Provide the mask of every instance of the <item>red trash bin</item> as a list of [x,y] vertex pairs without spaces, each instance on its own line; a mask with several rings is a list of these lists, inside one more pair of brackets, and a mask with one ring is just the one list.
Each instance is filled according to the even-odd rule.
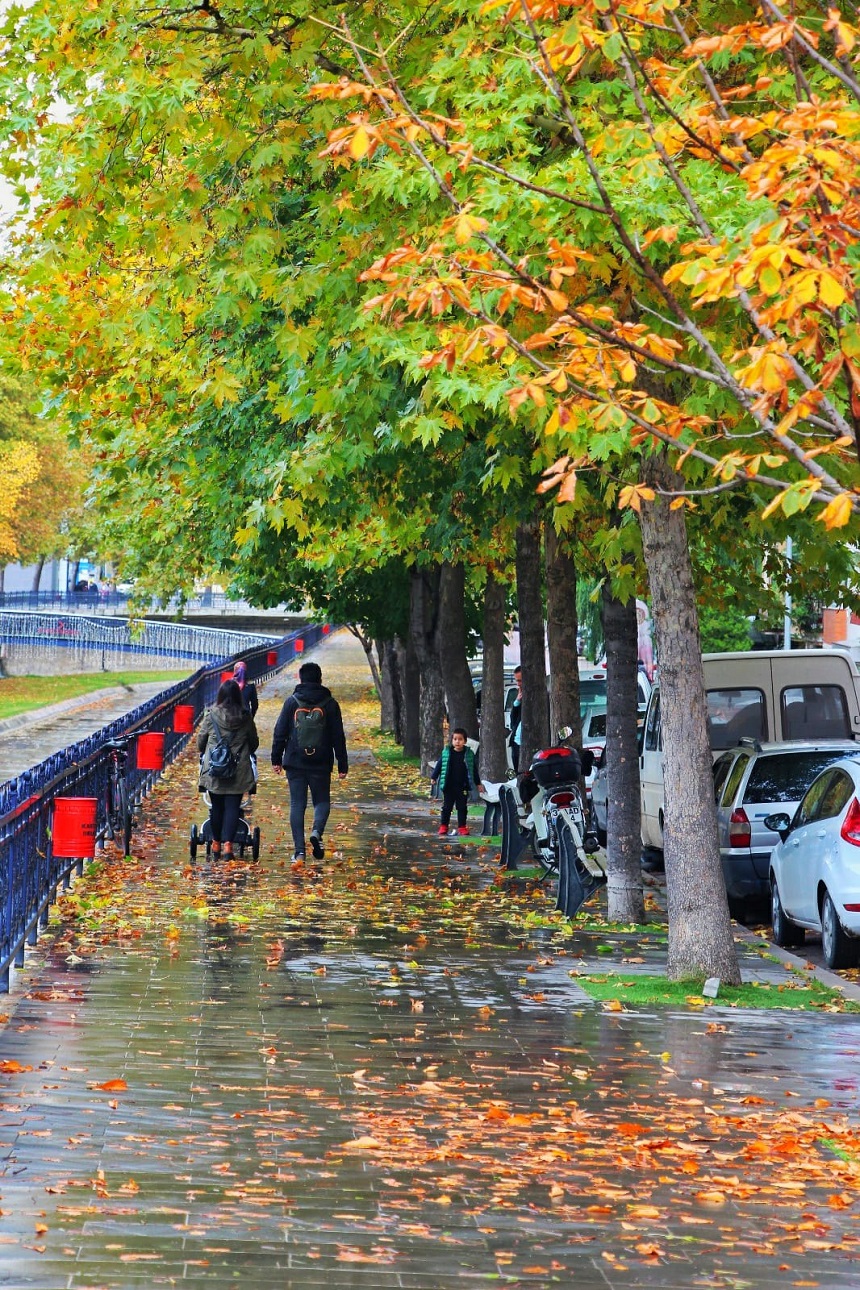
[[54,800],[52,827],[53,855],[57,858],[82,859],[92,859],[95,854],[98,799],[89,797],[77,798],[65,798],[59,797]]
[[274,650],[267,651],[266,662],[267,666],[272,667],[277,665],[278,661],[278,653]]
[[194,706],[189,704],[177,704],[174,709],[173,720],[173,730],[177,733],[192,733],[194,728],[194,717],[195,713]]
[[295,653],[299,654],[302,653],[304,649],[304,638],[297,638],[294,642]]
[[150,732],[137,736],[137,769],[142,770],[164,770],[164,732]]

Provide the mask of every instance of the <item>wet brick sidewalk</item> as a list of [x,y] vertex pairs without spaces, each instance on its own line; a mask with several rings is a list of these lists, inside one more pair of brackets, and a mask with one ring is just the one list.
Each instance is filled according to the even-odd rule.
[[[90,903],[77,928],[65,921],[16,978],[0,1055],[0,1286],[91,1289],[173,1286],[439,1290],[462,1285],[685,1288],[818,1286],[841,1290],[860,1285],[859,1016],[711,1010],[610,1012],[586,997],[570,970],[633,958],[641,971],[665,957],[659,928],[644,938],[522,929],[526,911],[547,912],[546,894],[496,895],[492,852],[439,847],[428,802],[392,796],[391,776],[353,739],[353,770],[336,795],[323,870],[291,871],[284,784],[264,768],[253,817],[264,833],[261,861],[238,861],[228,870],[188,859],[188,827],[202,818],[191,755],[173,768],[147,806],[130,863],[111,856],[73,897]],[[347,711],[367,679],[360,648],[342,636],[317,655]],[[265,692],[260,723],[264,750],[290,677]],[[744,974],[789,975],[744,946]]]

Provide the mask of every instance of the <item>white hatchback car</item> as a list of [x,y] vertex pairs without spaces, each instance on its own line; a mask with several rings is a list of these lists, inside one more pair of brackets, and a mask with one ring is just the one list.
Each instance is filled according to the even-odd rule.
[[860,753],[835,762],[816,776],[801,801],[792,819],[785,813],[773,813],[764,822],[767,828],[779,833],[781,841],[771,853],[770,873],[773,938],[777,945],[786,947],[802,944],[806,929],[821,932],[824,957],[830,968],[855,967],[860,959]]

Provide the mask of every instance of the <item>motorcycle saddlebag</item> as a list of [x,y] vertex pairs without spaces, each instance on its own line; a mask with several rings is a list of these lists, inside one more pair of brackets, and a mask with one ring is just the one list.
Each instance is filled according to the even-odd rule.
[[564,747],[555,747],[539,751],[533,758],[530,769],[541,788],[550,788],[561,783],[571,783],[581,779],[581,763],[579,755],[575,750]]

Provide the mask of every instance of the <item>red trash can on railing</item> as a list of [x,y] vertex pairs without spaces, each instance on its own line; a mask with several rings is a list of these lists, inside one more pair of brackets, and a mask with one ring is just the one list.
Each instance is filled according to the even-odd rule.
[[220,677],[220,681],[222,684],[227,681],[234,679],[234,674],[232,670],[226,670],[221,672]]
[[322,635],[326,636],[330,634],[331,628],[330,624],[327,623],[322,626]]
[[193,705],[187,704],[177,704],[174,709],[173,718],[173,729],[175,733],[192,733],[194,728],[194,720],[195,710]]
[[294,647],[296,654],[301,654],[304,650],[304,638],[296,638],[294,642]]
[[55,858],[74,859],[93,859],[95,854],[98,799],[89,797],[75,798],[56,797],[53,807],[52,834],[53,854]]
[[271,650],[267,652],[266,659],[266,665],[269,667],[273,667],[277,665],[278,661],[278,654],[276,650]]
[[137,739],[137,769],[142,770],[152,770],[159,771],[164,769],[164,732],[150,732],[139,735]]

